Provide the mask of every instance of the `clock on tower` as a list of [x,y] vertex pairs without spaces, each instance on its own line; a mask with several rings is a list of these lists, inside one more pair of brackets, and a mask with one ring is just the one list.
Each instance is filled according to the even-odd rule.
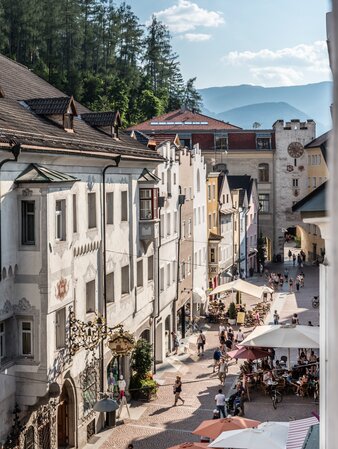
[[287,150],[289,155],[293,158],[298,158],[302,156],[304,152],[304,149],[303,145],[299,142],[291,142],[289,145]]

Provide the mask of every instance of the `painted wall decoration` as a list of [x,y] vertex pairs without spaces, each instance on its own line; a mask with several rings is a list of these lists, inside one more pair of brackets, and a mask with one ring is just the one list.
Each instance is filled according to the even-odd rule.
[[66,279],[62,277],[61,278],[56,285],[55,290],[55,295],[58,300],[62,301],[66,296],[68,292],[69,288],[69,281]]

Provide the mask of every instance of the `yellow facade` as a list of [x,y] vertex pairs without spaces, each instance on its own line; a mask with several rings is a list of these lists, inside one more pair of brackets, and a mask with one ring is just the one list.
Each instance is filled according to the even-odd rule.
[[307,166],[308,184],[308,194],[328,179],[328,168],[320,147],[315,147],[313,148],[307,148],[307,152],[308,162]]
[[211,232],[215,234],[219,234],[218,223],[218,174],[214,173],[209,173],[207,180],[207,216],[208,238]]

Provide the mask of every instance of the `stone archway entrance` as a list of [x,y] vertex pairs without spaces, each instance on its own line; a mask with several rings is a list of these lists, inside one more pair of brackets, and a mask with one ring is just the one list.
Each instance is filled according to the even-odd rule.
[[58,449],[63,449],[70,448],[75,446],[75,399],[72,387],[69,381],[65,381],[64,385],[63,385],[57,412],[57,445]]

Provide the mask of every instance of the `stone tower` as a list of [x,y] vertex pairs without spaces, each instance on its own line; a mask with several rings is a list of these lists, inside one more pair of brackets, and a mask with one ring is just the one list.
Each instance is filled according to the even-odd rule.
[[275,130],[276,146],[274,165],[274,211],[273,217],[274,239],[273,245],[275,254],[280,254],[283,258],[284,234],[284,230],[302,223],[297,213],[292,213],[291,208],[294,203],[298,201],[307,194],[307,157],[303,147],[315,138],[316,134],[316,124],[312,119],[305,122],[296,119],[286,123],[282,120],[279,120],[274,123],[273,128]]

